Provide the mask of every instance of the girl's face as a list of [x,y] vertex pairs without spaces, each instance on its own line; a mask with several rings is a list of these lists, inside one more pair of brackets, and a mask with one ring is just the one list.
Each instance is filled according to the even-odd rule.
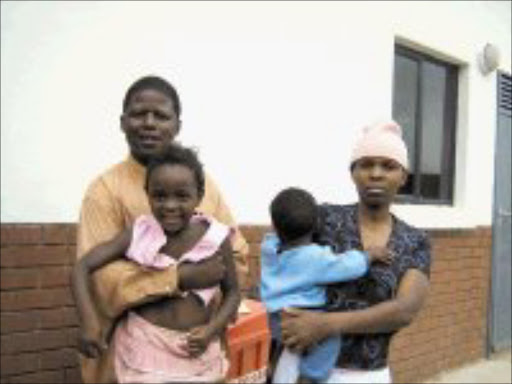
[[404,185],[407,175],[405,171],[400,164],[391,159],[380,157],[366,157],[357,161],[354,165],[352,172],[352,178],[357,188],[361,202],[368,206],[377,206],[390,205],[398,191],[400,187]]
[[147,192],[150,206],[153,214],[162,227],[166,234],[177,234],[187,227],[188,223],[200,201],[197,183],[192,170],[185,166],[181,165],[168,165],[164,164],[154,169],[148,181]]

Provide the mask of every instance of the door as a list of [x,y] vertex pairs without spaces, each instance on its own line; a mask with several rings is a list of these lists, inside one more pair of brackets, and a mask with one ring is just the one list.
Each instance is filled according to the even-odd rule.
[[512,114],[511,107],[512,85],[511,76],[498,72],[498,109],[495,166],[494,200],[493,215],[493,236],[491,294],[491,301],[489,343],[490,351],[494,352],[511,347],[511,329],[512,325],[511,308],[511,274],[512,264],[511,231],[511,162],[512,155],[511,148],[511,118]]

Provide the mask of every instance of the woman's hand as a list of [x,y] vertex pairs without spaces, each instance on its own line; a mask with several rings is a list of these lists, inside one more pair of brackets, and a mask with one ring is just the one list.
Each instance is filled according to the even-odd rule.
[[310,346],[329,336],[328,328],[323,313],[296,309],[292,308],[287,308],[282,311],[282,319],[281,323],[283,344],[294,353],[302,353]]

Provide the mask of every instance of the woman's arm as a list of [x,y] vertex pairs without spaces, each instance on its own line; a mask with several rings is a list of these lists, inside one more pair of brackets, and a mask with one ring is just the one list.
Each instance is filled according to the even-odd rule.
[[220,252],[226,268],[226,272],[220,284],[222,295],[222,302],[218,311],[212,317],[209,323],[203,327],[198,327],[191,331],[188,340],[188,344],[189,352],[193,355],[201,353],[207,346],[211,339],[223,332],[230,321],[235,319],[241,299],[238,283],[236,269],[232,250],[229,239],[226,239],[220,247]]
[[283,312],[282,331],[284,344],[293,351],[299,352],[305,349],[310,345],[332,335],[337,335],[347,333],[355,334],[362,333],[378,333],[394,331],[409,325],[422,306],[427,296],[429,281],[425,274],[416,269],[409,269],[404,275],[400,282],[397,294],[395,298],[375,305],[363,310],[323,313],[294,310]]

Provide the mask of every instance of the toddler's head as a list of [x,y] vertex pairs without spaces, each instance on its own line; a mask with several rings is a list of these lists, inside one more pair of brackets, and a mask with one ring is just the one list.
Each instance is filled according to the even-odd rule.
[[318,213],[316,201],[312,195],[306,191],[301,189],[292,187],[283,190],[275,197],[271,203],[270,208],[272,223],[275,230],[281,241],[285,243],[298,239],[304,236],[312,234],[316,226]]
[[145,186],[152,213],[162,226],[167,234],[179,232],[185,228],[200,202],[204,194],[205,183],[203,167],[194,151],[175,143],[171,145],[167,151],[154,159],[148,164],[147,169]]

